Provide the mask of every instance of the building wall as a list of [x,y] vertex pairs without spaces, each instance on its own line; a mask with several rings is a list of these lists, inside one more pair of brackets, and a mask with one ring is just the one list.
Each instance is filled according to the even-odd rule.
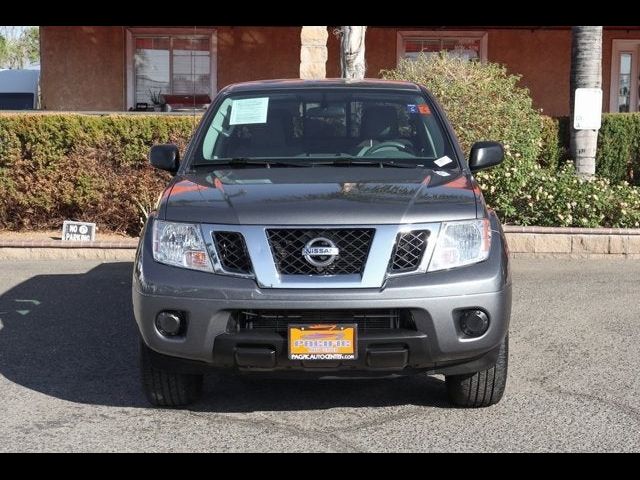
[[[48,110],[126,110],[125,69],[125,27],[73,27],[41,27],[42,44],[41,61],[42,107]],[[300,27],[219,27],[217,42],[217,85],[218,89],[235,82],[273,78],[297,78],[299,74],[300,52]]]
[[[51,110],[125,110],[125,27],[42,27],[41,77],[43,108]],[[522,84],[530,89],[535,107],[552,116],[569,115],[569,84],[571,37],[570,29],[499,29],[485,29],[488,33],[488,61],[506,64],[510,72],[522,75]],[[234,82],[274,78],[295,78],[299,76],[300,52],[300,27],[217,27],[217,89]],[[367,77],[378,77],[380,70],[394,68],[397,63],[397,28],[368,27],[366,37]],[[640,38],[640,30],[605,29],[603,43],[603,108],[608,111],[610,84],[612,39],[617,38]],[[327,77],[340,77],[339,38],[333,33],[334,27],[329,27]],[[472,30],[483,30],[477,26]]]
[[219,89],[231,83],[243,81],[277,78],[299,78],[301,27],[218,27],[218,61],[217,65],[218,79],[217,85]]
[[125,51],[123,27],[79,26],[77,27],[41,27],[41,84],[42,108],[49,110],[124,110],[124,59]]
[[[523,75],[522,85],[530,89],[536,108],[541,108],[545,114],[555,116],[568,114],[569,102],[569,79],[571,36],[569,30],[488,29],[488,61],[506,64],[509,72]],[[367,77],[378,77],[381,69],[391,69],[397,65],[397,32],[401,29],[391,28],[369,27],[366,34],[366,43]],[[328,44],[329,58],[327,68],[327,76],[340,76],[339,59],[339,40],[331,34]],[[473,30],[484,30],[474,26]],[[407,30],[420,30],[412,27]]]
[[521,84],[530,90],[536,108],[542,109],[542,113],[552,116],[569,115],[569,88],[571,53],[571,33],[569,29],[557,30],[518,30],[500,29],[488,31],[488,61],[506,64],[508,72],[522,75]]
[[[488,32],[488,61],[506,64],[508,72],[522,75],[521,84],[530,90],[536,108],[542,109],[543,114],[554,116],[569,115],[569,88],[571,53],[571,28],[553,29],[484,29],[475,26],[472,30],[484,30]],[[394,68],[397,62],[397,28],[368,27],[366,36],[367,77],[378,77],[380,70]],[[603,37],[603,109],[608,111],[610,86],[612,38],[640,38],[640,32],[636,26],[636,30],[605,29]],[[327,76],[340,76],[339,57],[339,41],[334,35],[330,35],[328,43],[329,57],[327,68]],[[420,30],[416,26],[409,30]]]

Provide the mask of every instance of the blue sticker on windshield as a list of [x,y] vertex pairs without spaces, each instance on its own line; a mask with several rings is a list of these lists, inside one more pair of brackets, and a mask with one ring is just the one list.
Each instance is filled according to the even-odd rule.
[[418,106],[414,104],[408,104],[407,107],[407,112],[410,113],[418,113]]

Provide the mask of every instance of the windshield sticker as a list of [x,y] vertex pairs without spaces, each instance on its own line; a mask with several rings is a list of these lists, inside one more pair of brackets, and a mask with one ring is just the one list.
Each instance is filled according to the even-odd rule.
[[446,177],[451,175],[448,172],[444,171],[435,171],[435,173],[441,176]]
[[417,106],[419,112],[424,115],[431,115],[431,111],[428,105],[424,104],[420,104]]
[[410,113],[418,113],[418,106],[414,104],[408,104],[407,107],[407,112]]
[[263,97],[261,98],[256,98],[233,100],[230,118],[230,125],[247,124],[261,124],[267,122],[267,115],[269,99],[268,97]]
[[444,156],[433,162],[439,167],[443,167],[443,166],[453,162],[448,156]]

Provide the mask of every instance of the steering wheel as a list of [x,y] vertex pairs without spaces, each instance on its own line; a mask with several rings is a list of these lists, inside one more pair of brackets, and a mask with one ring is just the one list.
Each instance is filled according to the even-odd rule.
[[398,141],[385,141],[378,144],[371,146],[366,146],[358,153],[357,157],[366,157],[376,153],[380,151],[391,149],[395,149],[397,151],[402,151],[414,155],[415,153],[412,147]]

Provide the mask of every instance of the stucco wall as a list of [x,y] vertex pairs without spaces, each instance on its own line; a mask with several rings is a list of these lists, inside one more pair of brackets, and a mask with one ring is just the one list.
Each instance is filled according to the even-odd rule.
[[122,27],[80,26],[78,27],[41,27],[41,84],[42,108],[49,110],[124,110],[124,35]]

